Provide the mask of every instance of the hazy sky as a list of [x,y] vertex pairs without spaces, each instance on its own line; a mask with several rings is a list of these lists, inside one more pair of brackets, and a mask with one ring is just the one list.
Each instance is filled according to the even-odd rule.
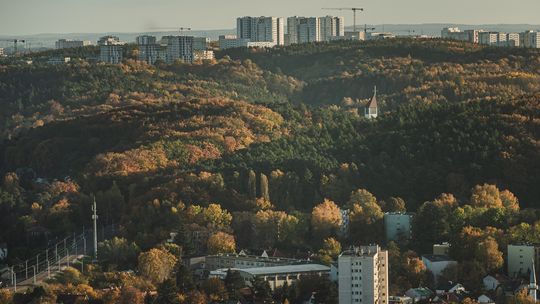
[[68,33],[81,32],[132,32],[151,31],[158,27],[191,27],[196,30],[219,29],[230,29],[235,27],[235,17],[243,15],[262,15],[285,16],[296,15],[315,16],[329,14],[345,16],[347,24],[352,24],[352,13],[347,11],[337,12],[320,10],[324,7],[346,7],[357,6],[364,7],[366,11],[359,15],[358,23],[378,24],[415,23],[457,23],[476,24],[523,23],[536,24],[540,23],[540,0],[354,0],[175,0],[0,0],[0,34]]

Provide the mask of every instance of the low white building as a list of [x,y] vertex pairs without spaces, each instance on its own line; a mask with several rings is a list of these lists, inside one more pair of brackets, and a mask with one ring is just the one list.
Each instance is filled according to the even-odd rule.
[[388,241],[411,240],[411,226],[413,217],[412,213],[390,212],[384,214],[384,223],[386,239]]
[[457,27],[450,27],[448,28],[444,28],[441,32],[441,38],[462,41],[469,41],[469,34],[462,31]]
[[487,295],[483,294],[477,298],[478,303],[485,304],[494,304],[495,302],[490,298]]
[[412,298],[414,303],[427,300],[434,296],[434,292],[427,288],[423,287],[418,287],[420,288],[412,288],[406,291],[405,295],[411,298]]
[[226,254],[210,255],[205,258],[206,268],[208,270],[224,269],[233,268],[238,269],[267,267],[280,266],[304,263],[308,263],[308,261],[299,259],[275,257],[269,257],[265,251],[261,256],[251,255],[247,255],[242,252],[238,254]]
[[439,244],[434,244],[433,247],[433,255],[448,255],[451,247],[450,243],[446,242]]
[[259,278],[269,283],[271,289],[274,290],[282,286],[287,282],[289,286],[293,283],[302,278],[302,276],[315,275],[329,277],[330,268],[327,266],[316,264],[301,264],[299,265],[288,265],[282,266],[262,267],[256,268],[236,269],[240,274],[246,283],[247,286],[251,286],[251,281],[257,278]]
[[47,63],[51,65],[59,65],[68,63],[72,60],[71,59],[70,57],[52,57],[48,59]]
[[497,289],[500,286],[504,284],[509,281],[509,278],[505,276],[498,274],[494,275],[488,275],[483,278],[483,282],[484,288],[487,291],[493,291]]
[[87,46],[92,45],[91,41],[74,40],[66,39],[61,39],[57,41],[56,40],[55,45],[56,49],[75,48]]
[[446,268],[452,266],[456,266],[458,265],[457,261],[451,259],[445,255],[422,255],[422,261],[428,270],[432,272],[434,276],[436,282]]
[[271,48],[276,46],[276,43],[271,41],[252,41],[248,39],[244,38],[237,38],[233,35],[223,35],[219,37],[218,42],[220,49],[241,48],[241,47],[246,48]]
[[389,302],[389,304],[413,304],[414,302],[412,298],[407,296],[390,296],[388,300]]

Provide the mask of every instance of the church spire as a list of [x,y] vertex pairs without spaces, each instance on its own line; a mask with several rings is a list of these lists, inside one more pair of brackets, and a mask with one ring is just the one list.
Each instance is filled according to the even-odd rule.
[[536,280],[536,276],[534,260],[533,258],[532,262],[530,274],[530,282],[528,287],[529,291],[529,295],[531,299],[532,300],[536,302],[537,298],[537,294],[538,286]]
[[378,87],[374,86],[374,94],[373,96],[367,105],[364,110],[364,117],[369,119],[374,118],[376,118],[378,115],[377,93],[377,88]]

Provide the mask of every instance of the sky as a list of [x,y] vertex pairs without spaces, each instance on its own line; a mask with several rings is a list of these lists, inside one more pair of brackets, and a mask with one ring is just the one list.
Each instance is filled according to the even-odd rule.
[[190,27],[195,30],[232,29],[236,26],[235,18],[239,16],[277,16],[284,17],[296,15],[305,16],[315,16],[330,15],[344,16],[347,25],[352,25],[352,12],[322,10],[323,7],[362,7],[366,10],[358,14],[358,24],[409,24],[432,23],[481,24],[540,24],[540,0],[387,0],[195,0],[0,0],[0,35],[19,35],[49,33],[85,33],[158,31],[158,28],[179,27]]

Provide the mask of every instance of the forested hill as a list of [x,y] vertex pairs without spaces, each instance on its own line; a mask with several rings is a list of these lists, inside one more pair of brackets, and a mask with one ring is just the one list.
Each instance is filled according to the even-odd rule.
[[[510,190],[519,198],[522,207],[539,207],[540,187],[540,53],[534,50],[502,48],[485,48],[468,44],[435,40],[391,40],[365,43],[342,42],[294,46],[269,50],[232,50],[220,53],[217,61],[187,65],[181,64],[152,66],[128,60],[119,65],[91,64],[79,59],[66,66],[30,65],[7,62],[0,63],[0,121],[2,174],[7,174],[2,200],[11,202],[2,209],[21,216],[0,221],[0,230],[25,229],[33,222],[59,231],[84,221],[76,211],[87,207],[89,193],[122,193],[122,206],[108,207],[108,219],[125,225],[126,236],[148,246],[171,230],[167,221],[142,217],[149,207],[159,218],[167,218],[154,202],[207,206],[214,202],[231,211],[253,212],[261,207],[257,198],[264,197],[279,211],[307,213],[326,198],[345,207],[353,190],[366,189],[382,200],[401,196],[411,211],[442,193],[452,193],[462,205],[467,203],[473,186],[486,183]],[[58,212],[54,195],[35,184],[35,177],[64,180],[67,175],[76,186],[70,195],[63,226],[59,227],[48,212]],[[363,119],[363,108],[377,85],[380,117],[372,120]],[[141,234],[134,223],[151,229]],[[295,239],[295,247],[308,246]],[[34,211],[33,203],[40,205],[40,212]]]
[[539,51],[530,49],[486,47],[462,42],[453,42],[438,40],[415,40],[400,39],[377,41],[361,44],[345,41],[328,44],[297,45],[289,47],[255,51],[243,49],[233,49],[222,52],[218,56],[228,56],[234,59],[250,60],[267,70],[292,76],[308,83],[296,99],[307,104],[315,105],[326,104],[340,104],[358,98],[365,98],[371,95],[374,84],[378,87],[384,109],[389,110],[406,103],[414,104],[459,102],[477,99],[512,99],[513,97],[540,91],[540,66]]

